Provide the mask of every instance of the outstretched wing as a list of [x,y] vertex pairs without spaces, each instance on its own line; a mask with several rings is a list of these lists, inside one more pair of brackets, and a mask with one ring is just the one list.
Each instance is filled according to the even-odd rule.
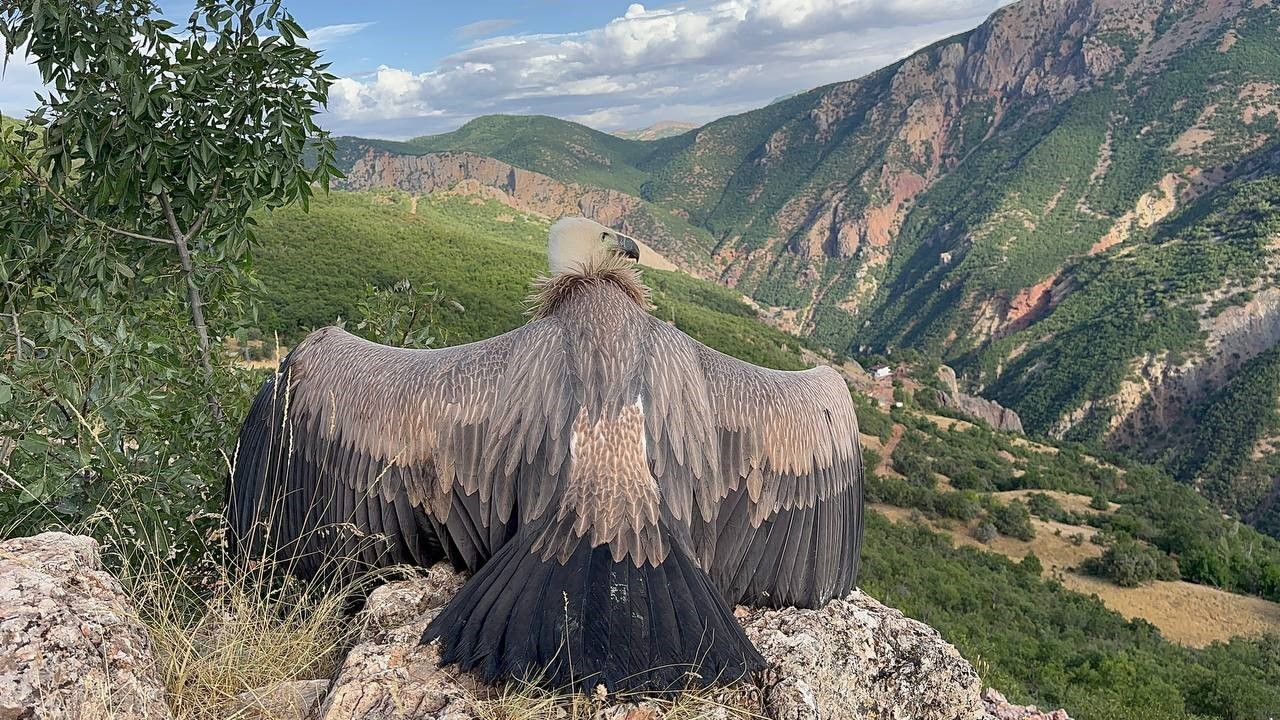
[[562,333],[555,319],[544,319],[482,342],[436,350],[409,350],[374,344],[332,327],[315,332],[292,352],[257,397],[240,436],[227,510],[232,546],[237,552],[264,554],[291,564],[294,572],[309,577],[332,559],[345,570],[411,562],[424,565],[443,556],[474,570],[511,536],[521,522],[546,510],[569,448],[569,392]]
[[[816,606],[852,590],[856,581],[863,523],[862,468],[857,421],[848,388],[837,372],[827,366],[792,373],[761,368],[712,350],[671,327],[655,330],[650,373],[655,396],[649,419],[662,432],[652,435],[651,461],[664,493],[674,498],[692,496],[691,528],[698,558],[730,603]],[[691,376],[703,381],[696,392],[689,386]]]

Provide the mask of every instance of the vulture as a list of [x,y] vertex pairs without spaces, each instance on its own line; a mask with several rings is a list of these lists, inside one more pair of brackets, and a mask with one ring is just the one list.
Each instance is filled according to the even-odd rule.
[[766,664],[734,618],[733,605],[817,607],[854,589],[863,527],[862,464],[854,406],[842,377],[828,366],[789,372],[760,368],[713,350],[649,313],[649,295],[634,264],[640,254],[635,240],[586,218],[565,218],[549,230],[549,275],[534,282],[527,325],[483,341],[439,349],[405,349],[379,345],[331,326],[314,332],[291,351],[258,394],[240,433],[227,501],[228,541],[233,553],[285,563],[296,577],[312,578],[334,567],[354,578],[373,568],[447,560],[474,574],[427,627],[422,642],[440,641],[442,660],[490,680],[521,679],[556,688],[663,691],[738,679]]

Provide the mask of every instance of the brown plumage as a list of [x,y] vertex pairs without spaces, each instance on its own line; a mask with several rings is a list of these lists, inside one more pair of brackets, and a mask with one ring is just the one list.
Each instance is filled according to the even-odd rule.
[[312,334],[294,350],[259,395],[242,432],[228,505],[233,548],[242,553],[267,553],[307,577],[334,566],[341,572],[445,558],[477,573],[433,622],[423,640],[441,640],[445,659],[492,678],[539,677],[545,684],[660,689],[738,677],[763,663],[731,615],[732,603],[817,606],[854,588],[862,527],[862,481],[856,417],[844,380],[828,367],[788,373],[760,368],[714,351],[647,313],[648,295],[628,257],[636,254],[634,243],[592,222],[575,218],[552,228],[551,277],[536,284],[528,325],[488,340],[440,350],[407,350],[373,344],[331,327]]

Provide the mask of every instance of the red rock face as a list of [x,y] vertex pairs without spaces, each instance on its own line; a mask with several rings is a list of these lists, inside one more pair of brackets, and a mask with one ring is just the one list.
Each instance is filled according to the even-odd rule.
[[1054,296],[1051,290],[1058,278],[1056,274],[1030,287],[1019,291],[1010,302],[1003,329],[1001,334],[1010,334],[1027,327],[1033,322],[1046,315],[1053,305]]

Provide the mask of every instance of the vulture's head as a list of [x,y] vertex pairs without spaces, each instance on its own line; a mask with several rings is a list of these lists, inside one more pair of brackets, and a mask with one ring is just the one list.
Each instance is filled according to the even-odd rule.
[[580,272],[585,268],[598,266],[603,260],[615,257],[624,257],[634,261],[639,260],[639,247],[635,240],[599,223],[583,217],[560,218],[550,229],[548,252],[549,266],[552,277],[568,273]]

